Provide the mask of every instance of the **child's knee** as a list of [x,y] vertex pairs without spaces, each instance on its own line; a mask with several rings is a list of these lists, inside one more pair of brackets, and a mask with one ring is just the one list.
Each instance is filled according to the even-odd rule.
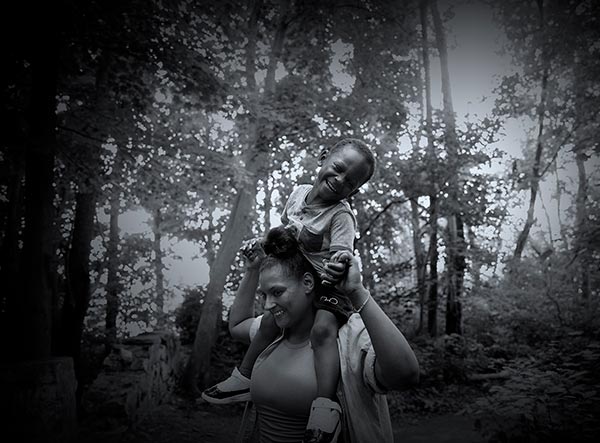
[[334,318],[334,322],[315,322],[311,330],[311,345],[317,348],[329,345],[336,344],[338,329],[336,322]]

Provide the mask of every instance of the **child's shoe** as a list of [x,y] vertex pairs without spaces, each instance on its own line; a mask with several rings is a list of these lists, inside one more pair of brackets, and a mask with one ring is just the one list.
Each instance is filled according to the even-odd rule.
[[250,401],[250,379],[241,374],[236,366],[229,378],[209,388],[202,392],[201,397],[207,402],[215,404],[226,404],[238,402]]
[[312,402],[311,411],[304,438],[303,443],[335,443],[340,433],[341,429],[340,416],[341,418],[341,408],[338,403],[327,398],[319,397]]

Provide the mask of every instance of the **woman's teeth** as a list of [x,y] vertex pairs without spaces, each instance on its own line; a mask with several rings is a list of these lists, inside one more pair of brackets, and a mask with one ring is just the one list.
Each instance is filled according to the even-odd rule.
[[278,310],[276,311],[272,311],[272,312],[274,316],[275,317],[279,317],[283,315],[284,311],[282,310]]

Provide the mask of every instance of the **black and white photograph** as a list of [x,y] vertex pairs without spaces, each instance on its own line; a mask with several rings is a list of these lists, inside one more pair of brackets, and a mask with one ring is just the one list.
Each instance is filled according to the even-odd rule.
[[155,0],[21,0],[3,5],[0,172],[0,441],[14,443],[594,443],[600,434],[600,2],[591,0]]

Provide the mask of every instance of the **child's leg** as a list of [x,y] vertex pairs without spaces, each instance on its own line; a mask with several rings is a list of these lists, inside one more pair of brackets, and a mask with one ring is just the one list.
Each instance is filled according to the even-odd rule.
[[311,343],[313,348],[317,381],[317,396],[332,399],[335,397],[336,390],[340,374],[340,364],[337,341],[338,327],[338,322],[336,316],[332,313],[323,309],[318,309],[311,332]]
[[303,443],[328,443],[335,442],[340,431],[340,423],[341,409],[335,398],[338,381],[340,374],[340,364],[337,344],[338,322],[336,316],[332,313],[323,309],[318,309],[311,333],[311,342],[313,350],[317,383],[317,398],[311,403],[311,411],[304,436]]
[[260,326],[256,334],[250,344],[239,367],[239,372],[247,378],[251,378],[252,369],[256,360],[262,351],[271,343],[275,340],[280,332],[280,330],[275,323],[274,318],[270,311],[266,311],[262,317]]
[[267,311],[263,316],[260,326],[249,347],[243,358],[242,362],[239,368],[235,368],[231,376],[225,380],[205,390],[202,394],[202,398],[210,403],[219,404],[223,404],[246,401],[250,400],[250,378],[255,361],[260,354],[277,336],[280,330],[276,325],[273,317],[271,313]]

